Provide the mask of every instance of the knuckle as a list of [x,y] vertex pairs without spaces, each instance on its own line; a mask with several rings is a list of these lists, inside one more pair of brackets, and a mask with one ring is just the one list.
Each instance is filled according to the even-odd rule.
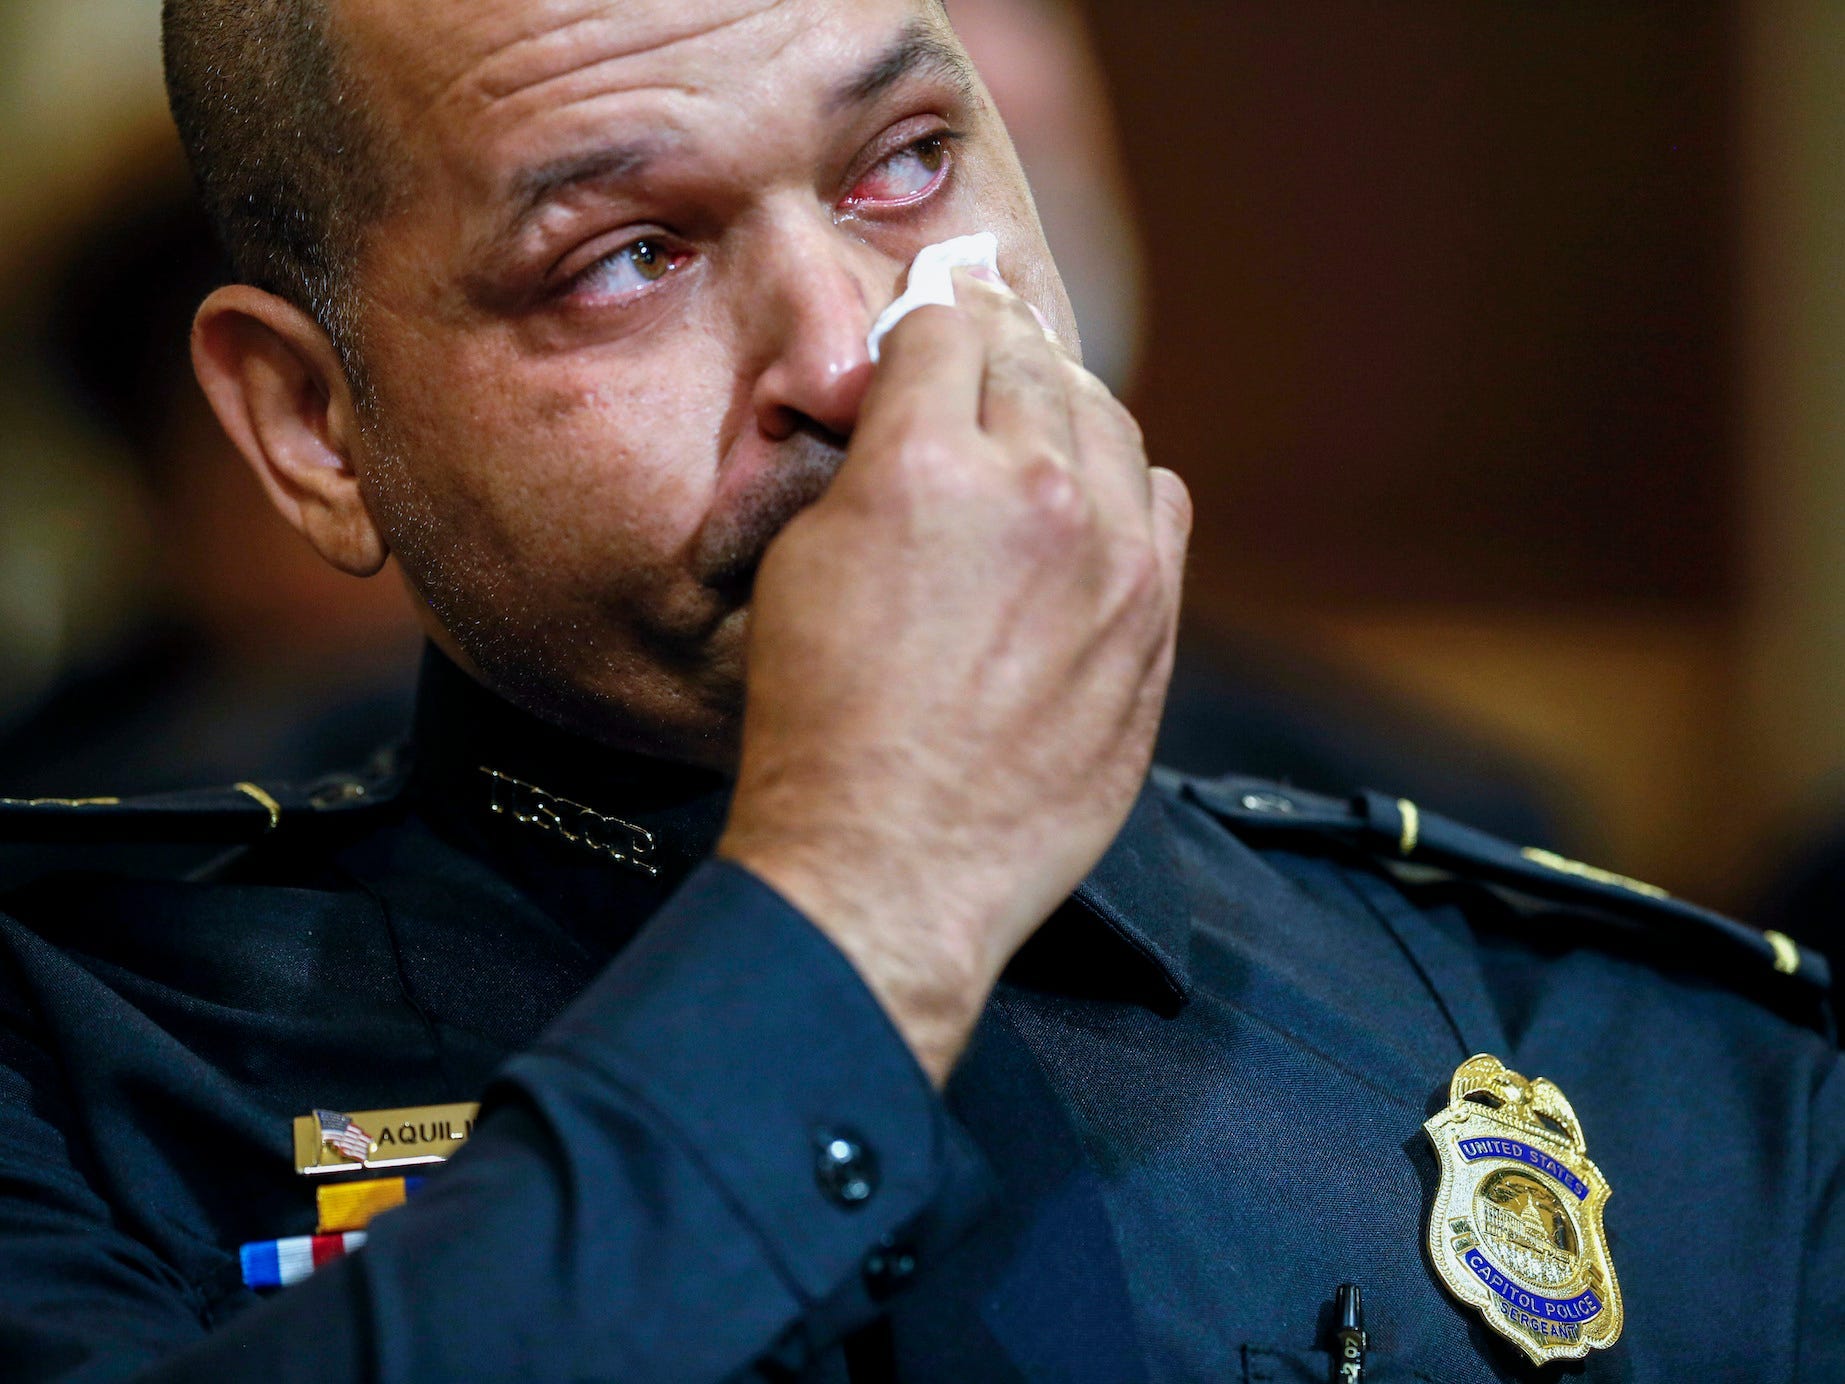
[[1020,468],[1020,480],[1030,520],[1042,532],[1063,536],[1079,533],[1094,523],[1092,502],[1067,461],[1050,448],[1044,448],[1028,458]]

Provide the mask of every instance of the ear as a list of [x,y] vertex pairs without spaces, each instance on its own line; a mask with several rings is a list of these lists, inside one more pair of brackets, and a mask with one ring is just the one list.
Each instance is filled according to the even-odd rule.
[[364,503],[353,461],[360,440],[359,415],[338,352],[316,320],[285,300],[246,284],[217,289],[203,304],[193,324],[192,353],[196,375],[225,432],[252,467],[279,513],[333,566],[358,577],[375,575],[389,554],[388,544]]

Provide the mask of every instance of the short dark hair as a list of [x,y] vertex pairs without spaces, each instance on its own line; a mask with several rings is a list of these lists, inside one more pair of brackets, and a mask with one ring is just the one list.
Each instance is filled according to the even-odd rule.
[[333,340],[350,372],[357,363],[357,319],[354,274],[367,229],[388,207],[391,189],[384,176],[383,134],[334,29],[328,0],[163,0],[163,48],[169,100],[205,209],[237,279],[282,296],[315,317]]

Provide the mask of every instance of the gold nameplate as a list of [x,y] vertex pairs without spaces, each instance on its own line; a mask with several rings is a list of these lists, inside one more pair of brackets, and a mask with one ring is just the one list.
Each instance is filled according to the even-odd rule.
[[1491,1056],[1479,1055],[1462,1064],[1451,1081],[1450,1104],[1424,1125],[1441,1165],[1442,1178],[1428,1226],[1428,1251],[1440,1276],[1457,1299],[1478,1309],[1488,1326],[1517,1344],[1535,1364],[1585,1357],[1590,1349],[1613,1346],[1624,1325],[1622,1299],[1607,1245],[1602,1213],[1611,1189],[1586,1154],[1586,1144],[1572,1107],[1555,1085],[1543,1079],[1528,1081]]
[[455,1153],[471,1135],[479,1109],[478,1103],[460,1103],[422,1107],[348,1112],[318,1110],[293,1122],[295,1164],[300,1174],[315,1175],[367,1169],[383,1169],[443,1162]]

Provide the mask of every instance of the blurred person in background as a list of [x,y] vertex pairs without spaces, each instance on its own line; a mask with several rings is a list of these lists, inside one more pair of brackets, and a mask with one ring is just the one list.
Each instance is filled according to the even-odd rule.
[[[335,567],[370,576],[399,554],[429,638],[412,761],[303,792],[251,782],[150,802],[0,804],[9,834],[217,833],[234,852],[189,880],[51,879],[8,896],[0,977],[0,1351],[27,1378],[146,1372],[227,1378],[1081,1379],[1331,1377],[1334,1325],[1373,1379],[1514,1380],[1561,1356],[1592,1377],[1838,1373],[1845,1094],[1815,958],[1618,876],[1500,843],[1391,795],[1328,799],[1247,781],[1146,774],[1174,644],[1189,507],[1177,477],[1150,465],[1132,419],[1075,357],[1075,323],[1008,139],[937,6],[924,0],[589,5],[346,0],[331,9],[170,0],[174,108],[238,272],[200,311],[194,361],[222,422],[282,514]],[[1004,274],[960,275],[957,303],[906,319],[874,372],[865,333],[927,243],[992,227]],[[1696,1236],[1644,1194],[1663,1181],[1701,1212]]]
[[61,245],[37,338],[70,403],[114,442],[144,510],[146,569],[127,620],[0,730],[0,795],[19,797],[147,793],[251,776],[303,780],[366,759],[407,729],[417,640],[408,600],[393,581],[359,583],[330,570],[276,516],[227,441],[193,379],[186,346],[195,303],[221,279],[222,262],[180,163],[154,167],[95,206]]

